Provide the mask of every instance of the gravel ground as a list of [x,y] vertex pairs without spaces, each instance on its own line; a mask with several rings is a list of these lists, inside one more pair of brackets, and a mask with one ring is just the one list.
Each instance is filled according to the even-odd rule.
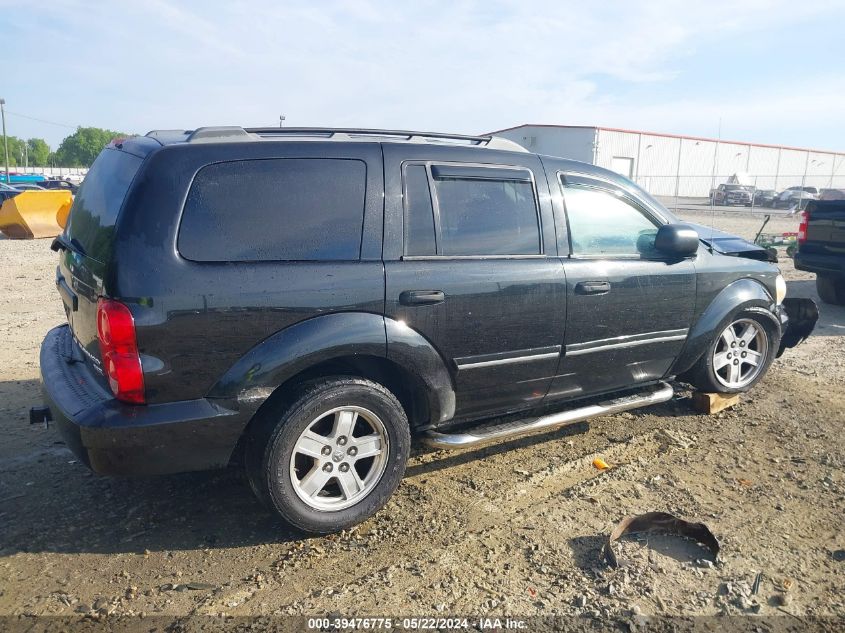
[[[689,616],[760,613],[798,624],[814,616],[845,616],[845,441],[841,432],[845,416],[845,309],[822,306],[822,320],[812,339],[776,362],[766,378],[734,408],[709,417],[694,413],[683,387],[672,402],[469,453],[428,452],[417,447],[397,494],[380,514],[353,530],[323,538],[304,539],[280,526],[254,499],[237,471],[143,479],[110,479],[90,474],[65,448],[54,429],[27,425],[27,407],[39,403],[38,346],[46,331],[64,319],[53,285],[55,258],[46,241],[16,242],[0,240],[0,432],[0,615],[239,615],[307,614],[378,615],[556,615],[612,618],[622,622],[654,614]],[[602,539],[623,516],[657,509],[707,524],[722,544],[722,561],[713,567],[697,546],[663,537],[624,540],[620,548],[627,565],[613,570],[600,561]],[[734,213],[686,213],[687,219],[751,237],[761,219]],[[795,271],[787,259],[781,264],[792,295],[816,298],[812,276]],[[777,217],[769,231],[795,230],[795,218]],[[601,473],[590,464],[599,455],[612,466]]]

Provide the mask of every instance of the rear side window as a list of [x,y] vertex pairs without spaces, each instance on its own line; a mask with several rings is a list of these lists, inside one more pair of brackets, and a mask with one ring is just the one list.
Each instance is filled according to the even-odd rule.
[[72,206],[65,232],[69,241],[77,247],[82,249],[85,255],[103,263],[107,261],[113,239],[114,228],[118,215],[135,174],[143,161],[137,156],[115,149],[104,149],[94,162],[78,191]]
[[360,256],[366,184],[366,165],[363,161],[342,159],[263,159],[218,163],[206,166],[198,172],[188,194],[179,231],[178,248],[183,257],[196,261],[358,260]]
[[536,200],[530,173],[524,170],[489,168],[457,168],[434,166],[432,170],[439,212],[440,230],[440,254],[447,256],[536,255],[541,253],[540,232]]
[[410,165],[405,168],[404,206],[405,210],[405,255],[412,256],[424,256],[436,254],[435,228],[432,204],[426,168],[424,165]]

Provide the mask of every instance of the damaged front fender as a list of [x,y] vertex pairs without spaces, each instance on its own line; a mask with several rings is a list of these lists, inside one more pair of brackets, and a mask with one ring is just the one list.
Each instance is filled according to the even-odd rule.
[[788,321],[781,337],[780,346],[777,356],[780,357],[786,349],[794,347],[806,340],[814,330],[819,317],[819,308],[812,299],[800,298],[785,298],[782,304],[788,318]]

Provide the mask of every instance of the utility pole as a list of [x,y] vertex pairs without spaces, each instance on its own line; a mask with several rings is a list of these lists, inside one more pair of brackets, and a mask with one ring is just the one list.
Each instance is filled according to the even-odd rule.
[[5,173],[6,183],[10,184],[9,166],[8,145],[7,140],[5,120],[5,109],[4,111],[5,100],[0,97],[0,117],[2,117],[2,126],[5,161]]

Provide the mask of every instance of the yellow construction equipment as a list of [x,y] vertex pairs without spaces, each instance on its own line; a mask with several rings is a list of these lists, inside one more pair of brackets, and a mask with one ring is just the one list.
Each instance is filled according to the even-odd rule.
[[67,221],[73,197],[69,191],[27,191],[5,201],[0,208],[0,232],[13,239],[26,239],[54,237],[61,233]]

